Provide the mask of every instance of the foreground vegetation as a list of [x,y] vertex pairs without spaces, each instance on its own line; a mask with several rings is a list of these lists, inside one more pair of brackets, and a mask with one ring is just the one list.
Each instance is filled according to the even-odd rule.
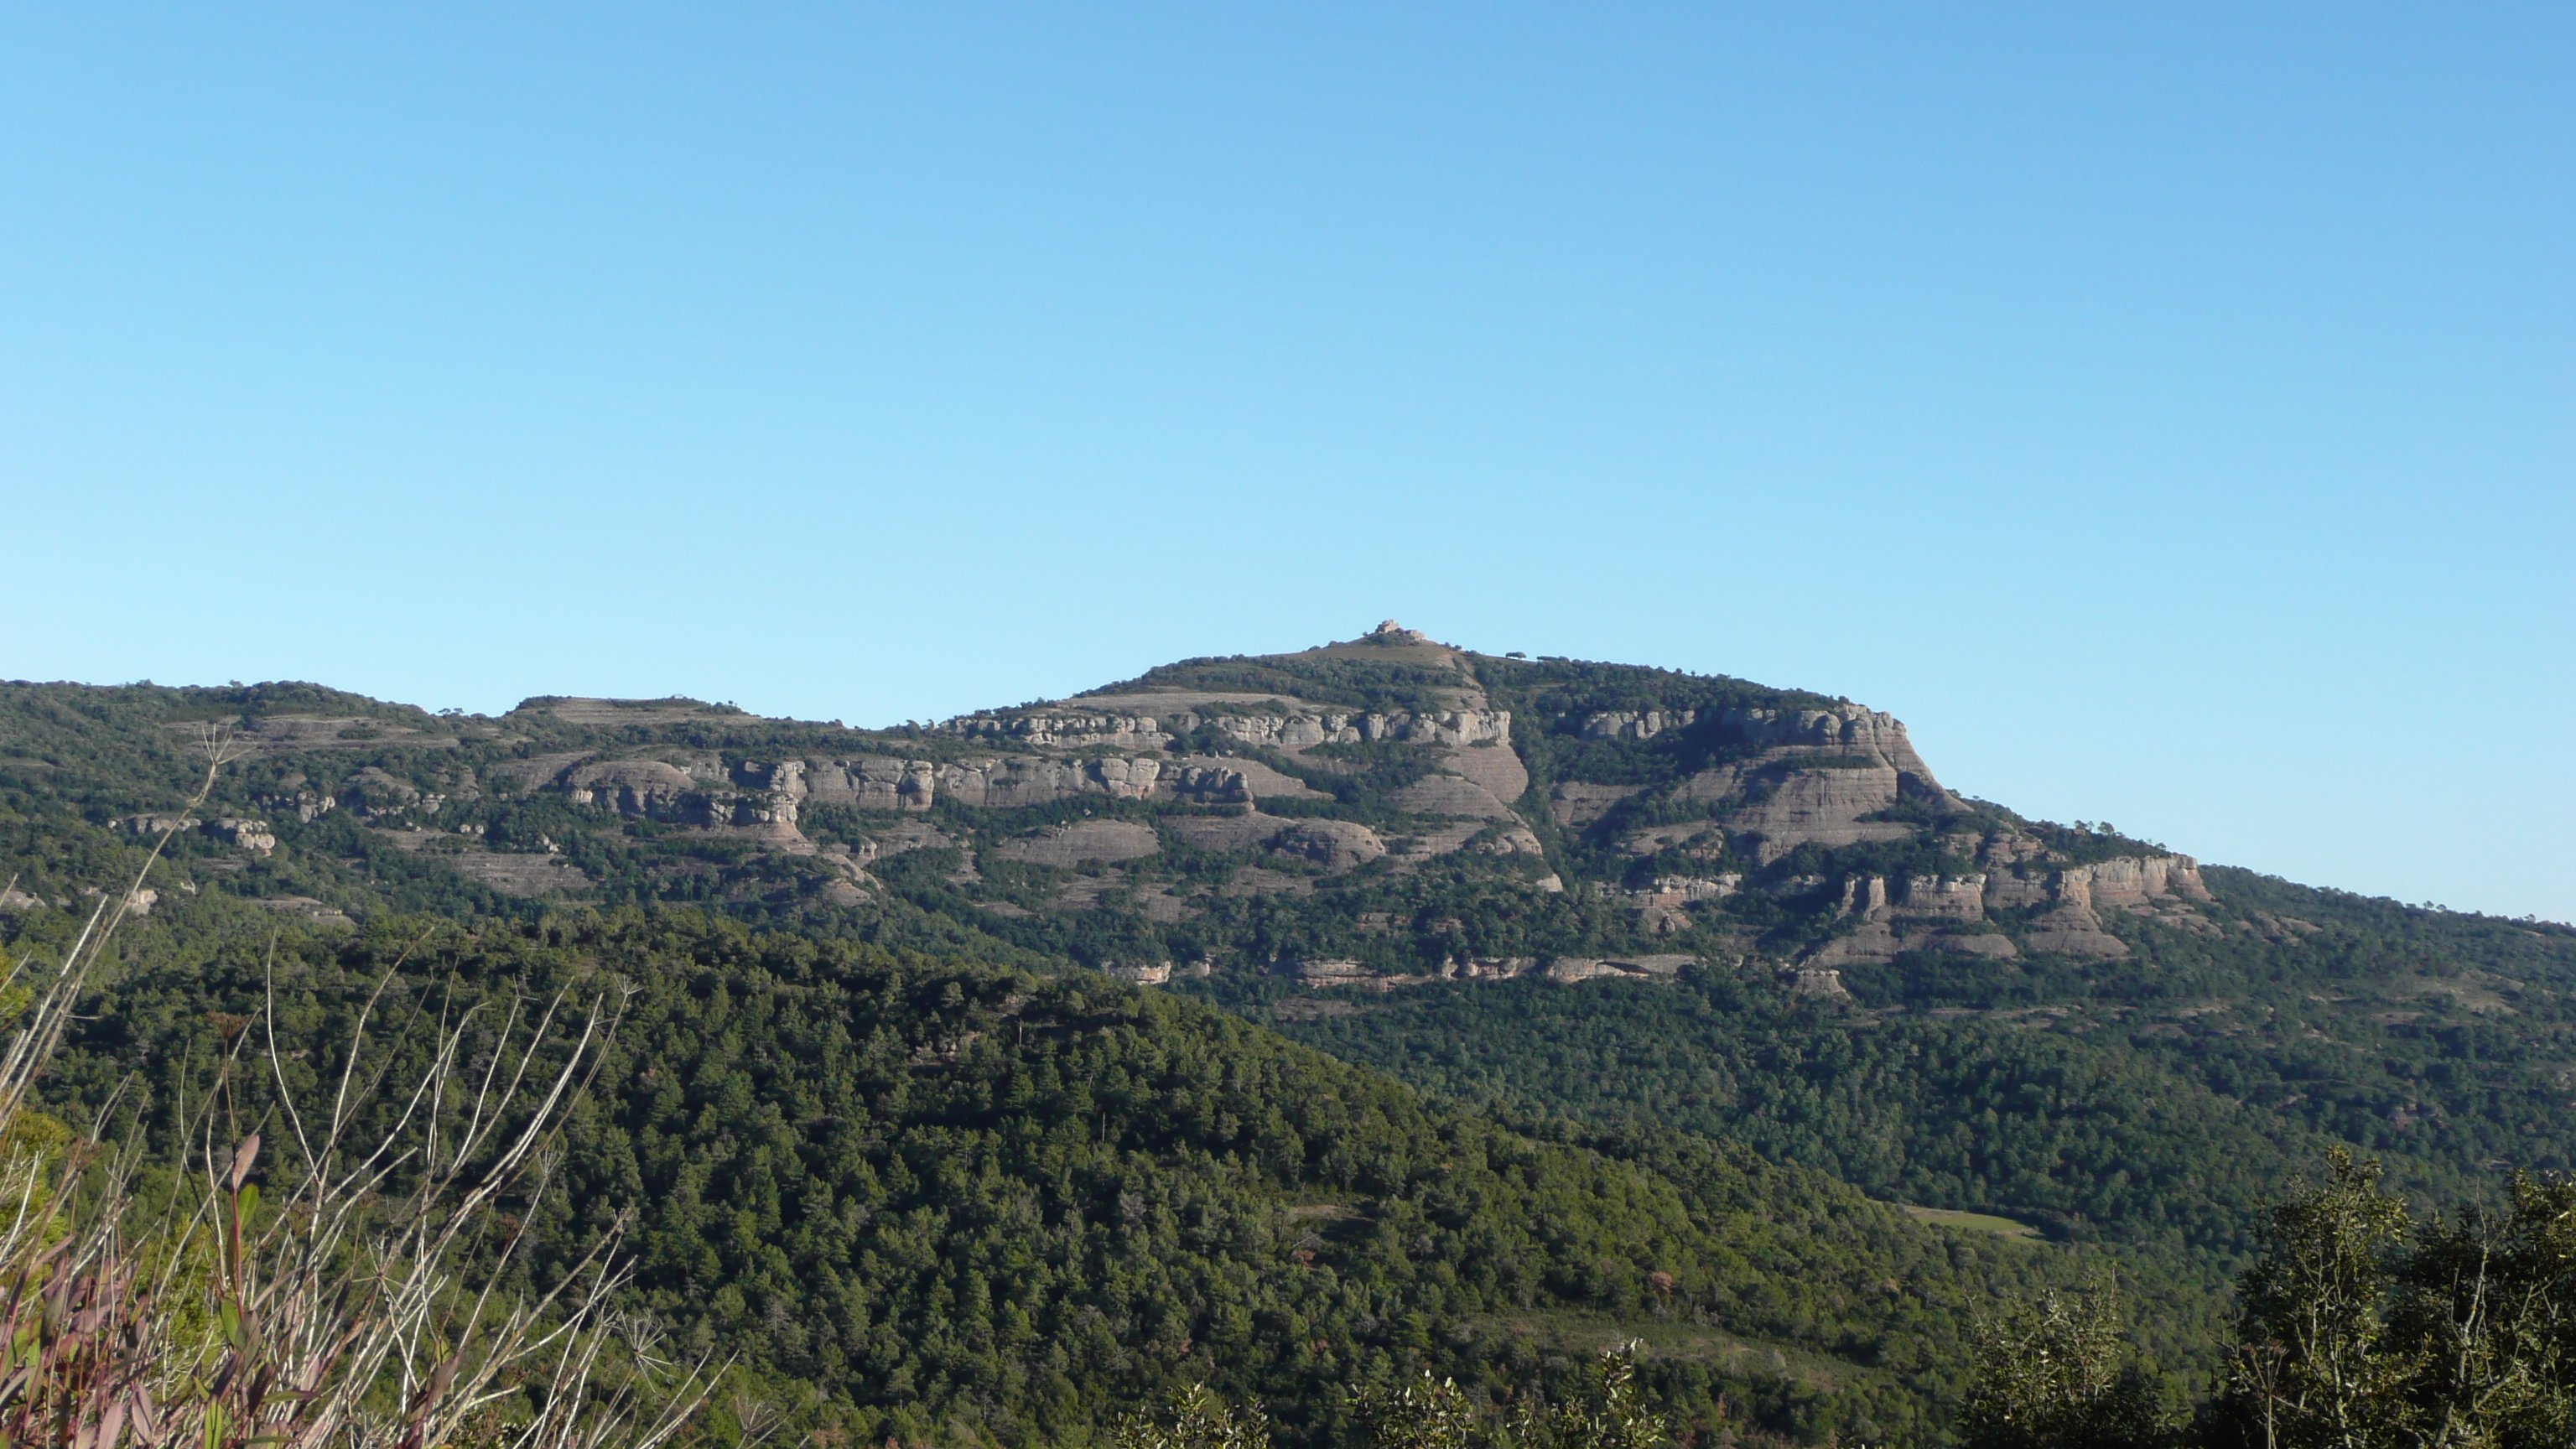
[[2212,1392],[2185,1411],[2162,1396],[2121,1321],[2114,1292],[2044,1296],[1988,1334],[1982,1371],[1962,1416],[1962,1437],[1977,1449],[2132,1449],[2192,1445],[2285,1449],[2549,1449],[2576,1437],[2576,1180],[2513,1175],[2502,1206],[2416,1221],[2404,1203],[2382,1187],[2379,1166],[2338,1151],[2322,1181],[2300,1186],[2267,1214],[2263,1253],[2238,1283],[2236,1333]]
[[[650,1325],[627,1309],[615,1230],[597,1236],[551,1273],[531,1274],[520,1260],[527,1236],[496,1205],[549,1200],[562,1112],[607,1028],[601,1009],[555,1000],[478,1023],[470,1007],[387,1047],[369,1034],[376,996],[360,1006],[333,1080],[312,1081],[312,1056],[235,1017],[157,1117],[161,1132],[85,1137],[37,1109],[39,1079],[58,1065],[91,976],[110,952],[134,896],[101,902],[57,961],[0,964],[0,1313],[0,1446],[405,1449],[466,1443],[512,1449],[651,1449],[677,1435],[706,1398],[705,1365],[679,1371],[657,1357]],[[248,1102],[237,1088],[264,1075],[275,1088]]]

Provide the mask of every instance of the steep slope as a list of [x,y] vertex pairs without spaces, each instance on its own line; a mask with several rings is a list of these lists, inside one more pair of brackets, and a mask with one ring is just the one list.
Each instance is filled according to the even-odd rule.
[[[1712,1142],[1513,1132],[1219,1014],[1082,973],[1044,977],[827,944],[677,913],[464,930],[415,921],[354,935],[239,943],[134,962],[106,994],[54,1082],[65,1110],[143,1104],[123,1130],[167,1143],[180,1103],[199,1100],[228,1035],[260,1040],[273,981],[289,1074],[328,1085],[355,1007],[391,971],[381,1050],[421,1049],[413,1008],[452,1021],[471,1001],[612,990],[628,1013],[564,1148],[564,1193],[530,1206],[539,1258],[559,1262],[629,1213],[644,1300],[688,1344],[743,1355],[803,1424],[865,1439],[1078,1443],[1139,1396],[1202,1379],[1267,1400],[1302,1440],[1335,1439],[1346,1386],[1428,1366],[1495,1389],[1558,1380],[1587,1348],[1633,1333],[1654,1339],[1658,1388],[1700,1427],[1921,1438],[1957,1387],[1966,1322],[2004,1293],[2066,1268],[2051,1251],[1927,1229],[1834,1183]],[[235,1073],[231,1111],[258,1121],[265,1073]]]

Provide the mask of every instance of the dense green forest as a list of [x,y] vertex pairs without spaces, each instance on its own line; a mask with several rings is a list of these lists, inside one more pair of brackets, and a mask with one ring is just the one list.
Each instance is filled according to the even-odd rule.
[[[1647,990],[1607,982],[1570,990],[1535,982],[1437,984],[1317,1009],[1310,995],[1273,982],[1217,979],[1202,989],[1301,1038],[1469,1100],[1542,1103],[1590,1118],[1635,1118],[1741,1132],[1772,1153],[1920,1200],[2030,1211],[2068,1235],[2111,1235],[2235,1253],[2246,1245],[2251,1206],[2328,1139],[2352,1143],[2404,1164],[2420,1188],[2453,1188],[2424,1175],[2482,1176],[2492,1161],[2556,1169],[2576,1156],[2566,1099],[2568,1000],[2549,978],[2517,986],[2509,1003],[2429,990],[2419,965],[2435,954],[2527,971],[2562,969],[2539,949],[2557,944],[2528,927],[2410,912],[2418,920],[2369,933],[2334,925],[2293,943],[2216,959],[2192,937],[2149,945],[2135,961],[2058,976],[2018,967],[1945,990],[1941,981],[1892,969],[1846,972],[1858,1004],[1800,996],[1765,977],[1707,969]],[[2371,907],[2301,891],[2300,908],[2327,922]],[[2290,895],[2288,887],[2226,878],[2222,890]]]
[[[391,921],[353,938],[212,939],[199,951],[139,955],[103,993],[48,1088],[67,1117],[111,1106],[118,1134],[167,1146],[229,1042],[275,1034],[306,1097],[329,1082],[360,1005],[391,976],[378,1031],[413,1040],[474,1002],[608,992],[625,1016],[566,1137],[562,1191],[534,1204],[543,1271],[631,1214],[642,1299],[691,1345],[733,1352],[801,1422],[864,1436],[1079,1443],[1138,1397],[1199,1380],[1267,1402],[1295,1438],[1323,1442],[1345,1430],[1345,1390],[1429,1368],[1492,1392],[1559,1382],[1606,1342],[1646,1337],[1656,1395],[1690,1423],[1804,1438],[1929,1434],[1964,1384],[1963,1338],[1976,1315],[2067,1272],[2046,1249],[1925,1227],[1832,1181],[1712,1138],[1522,1125],[1428,1103],[1408,1089],[1212,1010],[1083,974],[1040,976],[747,928],[686,912],[460,929],[430,920]],[[244,1121],[261,1110],[258,1073],[235,1073]]]

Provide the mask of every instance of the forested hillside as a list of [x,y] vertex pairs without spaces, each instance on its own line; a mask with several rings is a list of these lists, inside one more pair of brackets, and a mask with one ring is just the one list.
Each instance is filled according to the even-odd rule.
[[[585,1169],[649,1215],[653,1290],[670,1310],[834,1403],[1020,1427],[1089,1423],[1109,1396],[1202,1370],[1291,1407],[1303,1433],[1329,1431],[1333,1382],[1417,1357],[1481,1374],[1646,1323],[1669,1387],[1708,1414],[1718,1395],[1808,1435],[1842,1415],[1907,1422],[1952,1391],[1940,1320],[1996,1281],[2077,1255],[2120,1265],[2170,1369],[2206,1369],[2263,1204],[2336,1143],[2377,1155],[2416,1201],[2476,1199],[2508,1169],[2576,1166],[2576,931],[2359,898],[2223,868],[2105,828],[2034,821],[1945,787],[1893,717],[1826,695],[1647,668],[1468,653],[1394,627],[1298,654],[1185,661],[1070,699],[879,731],[772,719],[686,700],[533,699],[499,717],[435,714],[299,684],[206,689],[0,685],[0,930],[41,950],[167,831],[128,940],[138,967],[101,1014],[90,1059],[167,1072],[207,1012],[241,1014],[250,945],[283,928],[302,971],[362,971],[409,922],[442,921],[440,968],[485,989],[615,965],[643,985]],[[2001,1216],[2056,1242],[1926,1236],[1861,1198]],[[1409,1084],[1422,1098],[1281,1044],[1272,1031]],[[1443,1219],[1427,1182],[1470,1195]],[[178,809],[218,760],[204,808]]]
[[[167,1145],[229,1044],[260,1058],[272,1027],[308,1104],[331,1080],[359,1008],[391,975],[377,1030],[414,1050],[474,1003],[608,992],[625,1014],[566,1141],[562,1191],[536,1204],[539,1277],[629,1213],[642,1297],[690,1346],[737,1354],[798,1421],[866,1439],[987,1436],[1011,1443],[1079,1443],[1140,1395],[1199,1380],[1268,1402],[1293,1434],[1322,1442],[1341,1429],[1345,1389],[1430,1367],[1475,1386],[1540,1388],[1609,1341],[1640,1335],[1655,1344],[1654,1386],[1690,1422],[1807,1437],[1931,1433],[1961,1386],[1969,1320],[2070,1268],[2043,1249],[1922,1226],[1817,1174],[1766,1165],[1744,1148],[1708,1138],[1514,1131],[1205,1008],[1085,974],[1040,976],[745,929],[695,914],[628,914],[465,929],[414,918],[338,939],[216,937],[139,953],[104,994],[49,1089],[67,1116],[112,1106],[122,1137]],[[259,1068],[236,1074],[236,1120],[256,1127],[267,1088]]]

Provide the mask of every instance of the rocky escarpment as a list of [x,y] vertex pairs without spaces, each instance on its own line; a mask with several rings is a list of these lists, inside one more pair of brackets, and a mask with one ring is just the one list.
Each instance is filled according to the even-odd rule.
[[1474,709],[1416,712],[1349,711],[1317,708],[1267,697],[1245,706],[1221,710],[1180,705],[1155,710],[1149,697],[1129,701],[1142,707],[1114,712],[1060,712],[1044,709],[966,716],[939,725],[941,731],[968,740],[1048,750],[1116,749],[1133,750],[1165,749],[1181,738],[1211,732],[1249,747],[1295,753],[1326,744],[1415,743],[1452,746],[1509,741],[1509,713]]
[[[1431,979],[1445,957],[1609,962],[1660,953],[1809,964],[1815,978],[1911,952],[2116,958],[2133,915],[2196,930],[2207,894],[2189,860],[2029,823],[1946,790],[1893,716],[1850,702],[1711,676],[1465,652],[1395,626],[1298,653],[1188,660],[1074,698],[885,731],[801,724],[688,701],[532,700],[498,720],[456,718],[319,695],[264,716],[251,696],[230,705],[249,747],[243,791],[191,812],[176,848],[245,888],[278,875],[257,858],[274,849],[305,871],[310,845],[354,859],[353,839],[516,896],[598,888],[610,896],[842,906],[874,888],[1029,948],[1094,960],[1186,952],[1234,969],[1287,949],[1317,960],[1409,960]],[[155,820],[176,802],[166,794],[90,795]],[[1352,919],[1392,909],[1413,922],[1361,945]],[[193,718],[149,717],[148,732],[205,731]]]
[[[1982,872],[1959,875],[1913,875],[1892,882],[1878,875],[1844,878],[1835,915],[1848,926],[1802,958],[1808,964],[1830,967],[1889,961],[1904,951],[1933,950],[2008,959],[2024,951],[2113,960],[2129,955],[2129,947],[2104,926],[2103,909],[2207,925],[2194,906],[2212,899],[2191,856],[2147,855],[2068,865],[2024,857]],[[1994,854],[2020,856],[2022,840],[2008,838]],[[1997,923],[2000,916],[2015,922],[2010,930]]]
[[[1703,809],[1709,822],[1677,835],[1671,826],[1641,827],[1626,838],[1632,854],[1649,854],[1698,837],[1766,867],[1807,845],[1830,849],[1913,838],[1921,827],[1886,817],[1903,799],[1945,808],[1958,804],[1915,751],[1900,720],[1855,706],[1843,709],[1742,707],[1705,711],[1616,711],[1588,714],[1575,721],[1571,732],[1588,740],[1649,740],[1677,731],[1692,731],[1727,758],[1689,775],[1660,796],[1673,804]],[[1557,785],[1550,805],[1559,823],[1579,825],[1635,794],[1637,788],[1572,782]]]
[[[1257,815],[1264,800],[1323,800],[1327,793],[1269,763],[1281,759],[1315,775],[1345,774],[1361,766],[1333,749],[1405,746],[1426,766],[1419,778],[1393,791],[1386,804],[1422,823],[1410,835],[1406,861],[1468,850],[1537,855],[1542,847],[1511,809],[1530,787],[1528,770],[1511,744],[1512,715],[1486,698],[1464,656],[1390,623],[1355,645],[1331,646],[1317,654],[1353,651],[1372,661],[1382,652],[1443,681],[1429,692],[1438,704],[1356,709],[1314,703],[1283,693],[1147,687],[953,719],[937,727],[948,739],[993,750],[960,758],[816,762],[814,795],[865,810],[926,811],[943,801],[977,811],[1028,808],[1084,797],[1238,809]],[[1284,849],[1336,871],[1389,853],[1376,830],[1320,824]],[[1279,851],[1278,831],[1264,831],[1257,847]],[[1211,834],[1208,826],[1186,825],[1198,838]]]
[[671,759],[631,758],[586,761],[565,768],[553,783],[573,804],[661,822],[707,828],[741,828],[801,839],[796,829],[801,803],[808,795],[806,762],[795,760],[727,766],[713,756]]
[[1190,755],[1159,757],[1010,755],[947,761],[867,756],[806,762],[806,793],[816,801],[881,811],[927,811],[941,799],[974,809],[1028,808],[1086,796],[1110,800],[1163,800],[1206,805],[1249,805],[1262,798],[1315,799],[1319,792],[1259,762]]

